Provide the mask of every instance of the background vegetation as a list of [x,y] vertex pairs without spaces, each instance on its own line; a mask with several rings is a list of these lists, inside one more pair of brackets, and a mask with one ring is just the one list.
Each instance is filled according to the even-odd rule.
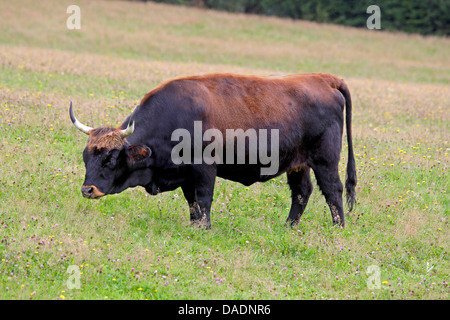
[[[0,299],[447,299],[449,262],[449,129],[450,73],[448,61],[450,42],[445,38],[389,33],[268,17],[243,15],[152,3],[88,1],[75,1],[81,7],[81,30],[68,30],[66,9],[73,1],[19,0],[12,2],[0,1],[0,216]],[[80,188],[85,177],[82,153],[87,138],[72,126],[68,114],[69,101],[73,101],[78,118],[90,126],[117,125],[130,113],[143,95],[161,82],[175,76],[206,72],[234,72],[252,74],[311,72],[330,72],[345,78],[351,90],[353,99],[353,135],[358,177],[356,209],[347,215],[347,227],[343,230],[333,227],[326,203],[316,186],[300,224],[293,229],[283,226],[291,203],[285,174],[267,183],[248,187],[217,178],[210,231],[190,227],[188,208],[180,190],[152,197],[139,187],[95,201],[82,198]],[[68,266],[79,266],[81,289],[68,289]],[[368,282],[373,265],[380,269],[381,289],[370,289]],[[346,147],[344,143],[341,168],[344,177]]]
[[245,13],[284,17],[350,26],[366,28],[366,22],[369,15],[365,12],[370,5],[377,5],[381,8],[382,29],[424,34],[450,35],[450,3],[445,0],[382,0],[376,1],[360,0],[255,0],[154,0],[158,2],[194,6],[240,13]]

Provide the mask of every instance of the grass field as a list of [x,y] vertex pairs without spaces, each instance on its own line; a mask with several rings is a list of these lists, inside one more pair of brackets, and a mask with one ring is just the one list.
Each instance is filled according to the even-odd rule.
[[[0,2],[0,202],[0,299],[449,299],[449,238],[450,39],[381,32],[264,17],[237,15],[147,3],[104,1],[44,1],[19,0]],[[90,126],[118,125],[147,92],[164,80],[177,76],[208,72],[232,72],[254,74],[313,72],[329,72],[345,78],[352,92],[353,104],[353,137],[357,166],[357,207],[348,215],[346,229],[334,228],[324,199],[316,186],[299,226],[292,228],[283,226],[290,207],[290,193],[284,175],[266,183],[248,187],[217,178],[212,213],[212,231],[190,227],[188,206],[180,190],[152,197],[141,187],[95,201],[82,198],[80,190],[85,170],[81,155],[87,138],[73,127],[68,115],[69,101],[73,101],[78,118]],[[67,6],[74,3],[81,7],[81,30],[66,29]],[[76,274],[69,274],[69,266],[75,266],[82,287],[72,290],[69,285]],[[344,142],[340,169],[344,178],[346,147]],[[372,279],[379,279],[381,288],[372,288]]]

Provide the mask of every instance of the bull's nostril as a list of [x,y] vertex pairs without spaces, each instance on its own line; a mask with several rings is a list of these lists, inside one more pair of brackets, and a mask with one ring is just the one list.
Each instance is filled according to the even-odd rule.
[[81,190],[83,197],[91,199],[97,199],[105,195],[105,193],[102,193],[97,187],[93,185],[87,186],[88,185],[83,185],[81,188]]
[[82,186],[81,191],[83,195],[83,196],[88,197],[92,195],[94,190],[94,188],[92,187],[83,187]]

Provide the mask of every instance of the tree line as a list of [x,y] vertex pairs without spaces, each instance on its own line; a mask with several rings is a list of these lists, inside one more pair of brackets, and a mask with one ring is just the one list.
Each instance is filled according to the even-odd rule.
[[381,30],[400,31],[410,33],[417,33],[425,35],[441,35],[446,36],[450,35],[450,0],[444,0],[152,0],[156,2],[183,5],[240,13],[256,14],[283,17],[350,26],[366,28],[366,23],[370,14],[365,11],[371,5],[377,5],[381,12]]

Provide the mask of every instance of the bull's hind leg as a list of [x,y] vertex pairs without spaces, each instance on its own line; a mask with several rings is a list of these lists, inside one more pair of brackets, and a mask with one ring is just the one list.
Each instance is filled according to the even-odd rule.
[[313,168],[316,179],[320,189],[325,197],[327,203],[330,209],[333,221],[334,224],[338,224],[343,227],[345,226],[345,222],[343,210],[343,202],[342,197],[343,189],[343,185],[339,177],[338,170],[338,166],[329,167],[325,165],[318,165]]
[[342,197],[343,191],[343,185],[339,176],[339,163],[341,147],[342,131],[342,127],[338,125],[331,125],[324,134],[311,160],[311,167],[313,170],[319,187],[326,200],[332,215],[333,223],[344,227],[345,224],[343,208],[343,201]]
[[291,208],[287,219],[286,224],[291,226],[297,224],[306,207],[309,198],[313,190],[313,186],[310,177],[310,167],[304,167],[303,169],[289,173],[287,175],[288,184],[291,190],[291,195],[292,199]]

